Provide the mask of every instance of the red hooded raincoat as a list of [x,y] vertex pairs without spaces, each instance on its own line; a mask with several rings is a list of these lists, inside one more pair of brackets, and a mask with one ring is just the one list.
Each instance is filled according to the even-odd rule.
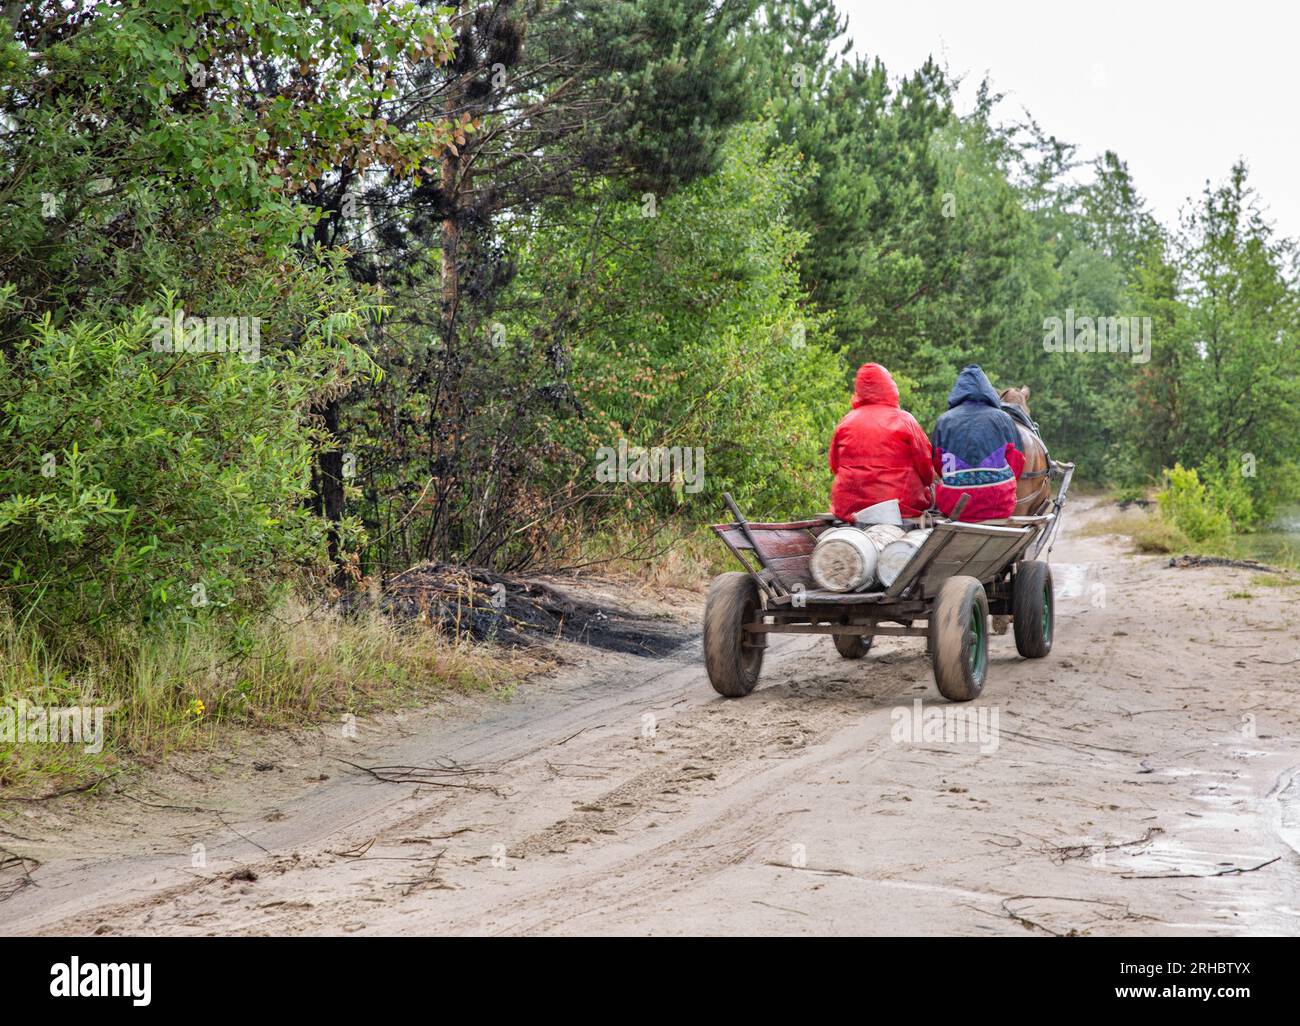
[[841,520],[850,521],[855,513],[871,505],[894,498],[898,499],[903,517],[915,517],[931,506],[930,484],[934,476],[929,439],[915,419],[899,407],[899,391],[888,371],[877,363],[864,364],[857,372],[853,408],[836,427],[829,450],[829,465],[835,476],[831,494],[833,514]]

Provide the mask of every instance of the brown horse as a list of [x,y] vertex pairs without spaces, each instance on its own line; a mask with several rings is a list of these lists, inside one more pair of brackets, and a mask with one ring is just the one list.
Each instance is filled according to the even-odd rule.
[[[1020,449],[1025,455],[1025,466],[1017,484],[1017,497],[1014,515],[1036,515],[1045,509],[1051,499],[1050,464],[1047,450],[1039,435],[1013,417],[1020,439]],[[1001,390],[1000,397],[1002,403],[1015,406],[1023,410],[1027,418],[1031,419],[1027,402],[1030,390],[1028,386]]]

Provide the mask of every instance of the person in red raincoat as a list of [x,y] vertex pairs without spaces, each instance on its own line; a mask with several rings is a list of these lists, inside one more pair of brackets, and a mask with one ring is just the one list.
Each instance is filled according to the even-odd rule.
[[836,427],[829,449],[829,465],[835,476],[831,494],[832,513],[839,519],[851,523],[854,514],[874,504],[897,498],[903,517],[914,517],[930,508],[932,499],[929,487],[934,477],[931,446],[927,435],[910,413],[900,409],[897,385],[882,365],[867,363],[857,371],[852,409]]

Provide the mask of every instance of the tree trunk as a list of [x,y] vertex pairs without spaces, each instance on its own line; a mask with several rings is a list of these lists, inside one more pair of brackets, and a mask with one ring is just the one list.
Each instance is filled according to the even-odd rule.
[[340,408],[339,399],[333,399],[316,409],[334,444],[319,454],[317,466],[313,470],[312,480],[314,512],[328,521],[328,550],[330,560],[334,567],[332,578],[335,585],[342,588],[350,583],[341,559],[340,527],[344,507],[343,450],[337,446]]
[[[441,333],[444,344],[449,348],[454,334],[459,295],[458,254],[460,237],[459,214],[459,198],[462,157],[449,146],[441,154],[440,181],[441,198],[444,206],[441,230]],[[449,123],[454,120],[460,100],[461,89],[453,87],[448,89],[444,102],[444,111]]]

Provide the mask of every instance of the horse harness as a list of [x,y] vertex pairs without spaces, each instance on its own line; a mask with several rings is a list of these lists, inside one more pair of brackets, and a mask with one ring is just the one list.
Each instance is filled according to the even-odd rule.
[[1001,403],[1001,409],[1032,432],[1042,447],[1047,460],[1047,467],[1039,471],[1023,472],[1020,476],[1019,480],[1032,480],[1049,477],[1051,471],[1051,459],[1049,450],[1042,438],[1039,428],[1036,422],[1032,420],[1024,409],[1013,404]]

